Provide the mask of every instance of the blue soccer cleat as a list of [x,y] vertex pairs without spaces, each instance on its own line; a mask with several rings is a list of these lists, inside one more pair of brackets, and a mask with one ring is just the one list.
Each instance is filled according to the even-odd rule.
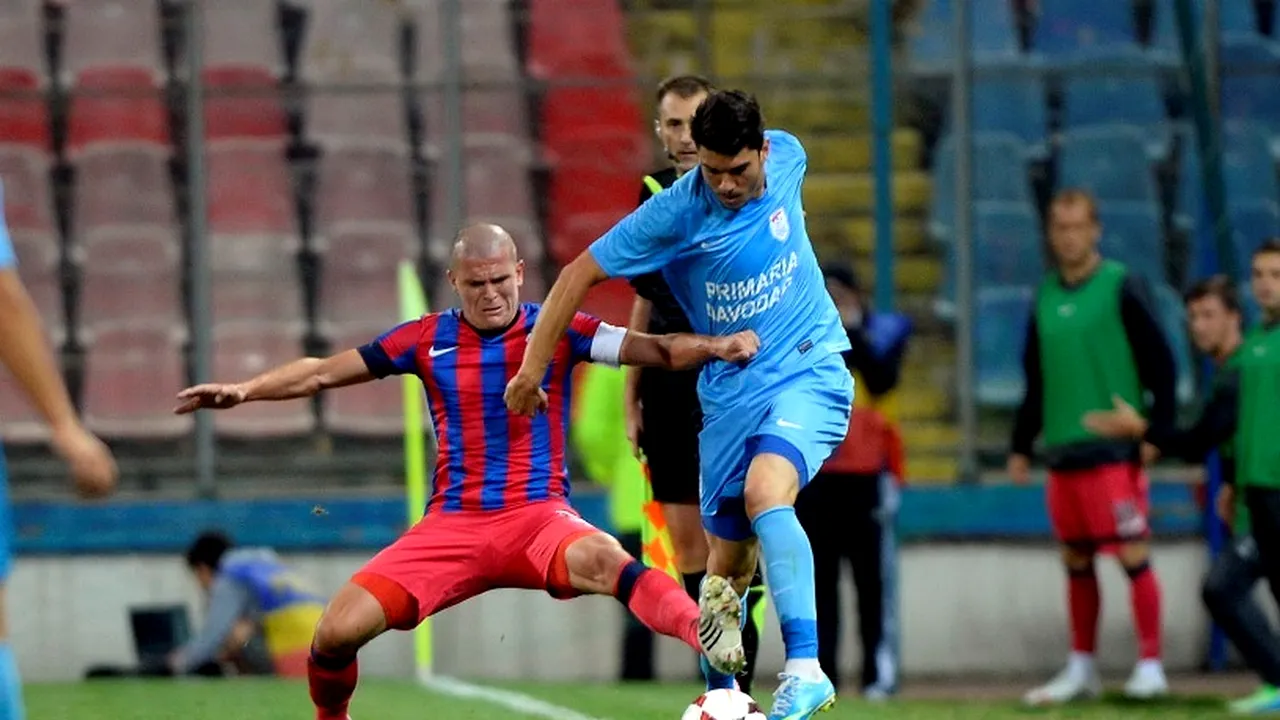
[[824,674],[819,681],[804,680],[797,676],[784,673],[779,675],[781,684],[774,694],[774,703],[767,720],[806,720],[813,717],[818,712],[828,710],[834,705],[836,698],[836,688]]
[[711,665],[705,656],[700,656],[699,659],[701,671],[706,681],[706,686],[708,691],[720,689],[738,690],[736,679],[734,676],[718,672]]

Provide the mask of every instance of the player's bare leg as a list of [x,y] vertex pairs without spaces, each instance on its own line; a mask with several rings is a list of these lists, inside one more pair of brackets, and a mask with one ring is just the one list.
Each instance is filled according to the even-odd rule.
[[645,566],[627,553],[614,537],[603,533],[592,533],[571,541],[564,551],[564,561],[571,586],[580,592],[615,596],[645,625],[656,632],[680,639],[707,658],[714,667],[726,666],[742,657],[742,645],[732,637],[699,637],[699,608],[677,582],[664,572]]
[[694,504],[672,503],[662,503],[661,507],[675,554],[675,563],[677,571],[683,576],[706,573],[709,550],[708,542],[702,524],[699,505]]
[[308,675],[311,698],[316,708],[316,720],[349,720],[348,708],[358,680],[357,652],[366,644],[387,630],[388,624],[382,602],[363,587],[349,582],[334,595],[317,625],[313,641],[311,658],[308,663]]
[[1024,702],[1035,706],[1056,704],[1096,697],[1101,693],[1102,685],[1094,659],[1094,655],[1101,602],[1092,549],[1063,546],[1061,550],[1063,562],[1068,576],[1068,601],[1072,648],[1066,667],[1044,685],[1030,691],[1024,697]]
[[1156,575],[1150,564],[1150,547],[1146,540],[1123,543],[1116,556],[1131,581],[1131,607],[1139,646],[1138,661],[1124,688],[1125,695],[1134,699],[1149,699],[1166,695],[1170,691],[1161,660],[1161,589]]

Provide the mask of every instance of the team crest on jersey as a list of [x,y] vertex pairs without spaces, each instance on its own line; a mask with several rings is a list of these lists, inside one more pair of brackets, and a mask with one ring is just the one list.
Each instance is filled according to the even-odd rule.
[[780,242],[787,240],[790,234],[790,227],[786,212],[784,208],[778,208],[770,217],[769,222],[770,230],[773,237]]

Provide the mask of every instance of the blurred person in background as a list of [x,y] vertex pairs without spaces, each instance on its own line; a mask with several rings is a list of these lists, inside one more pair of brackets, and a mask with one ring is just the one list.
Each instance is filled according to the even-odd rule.
[[[116,484],[118,471],[109,449],[82,426],[69,397],[56,360],[44,336],[41,319],[17,272],[17,261],[3,215],[3,193],[0,187],[0,362],[17,381],[17,385],[43,417],[51,430],[51,447],[68,466],[78,492],[84,497],[98,497],[109,493]],[[11,568],[11,541],[12,531],[5,464],[0,453],[0,720],[21,720],[24,716],[20,678],[7,636],[4,584]]]
[[902,440],[895,423],[880,410],[879,400],[896,387],[912,327],[909,319],[897,313],[874,311],[857,277],[847,266],[829,265],[822,270],[852,347],[845,354],[845,362],[856,381],[855,406],[845,440],[828,459],[811,484],[798,494],[796,512],[813,545],[818,616],[819,659],[824,671],[839,688],[840,579],[843,563],[850,564],[856,589],[862,656],[861,690],[866,697],[880,700],[895,692],[896,670],[888,624],[891,601],[885,579],[886,564],[892,561],[892,514],[896,505],[896,484],[904,477]]
[[[593,482],[608,489],[611,519],[614,531],[624,550],[634,557],[642,557],[644,551],[642,529],[646,479],[643,467],[634,455],[626,433],[623,386],[626,381],[624,369],[590,364],[581,371],[580,389],[575,398],[574,418],[570,427],[572,440],[585,473]],[[625,613],[620,678],[625,681],[650,681],[654,679],[654,634],[630,613]]]
[[[1220,554],[1205,582],[1204,599],[1214,617],[1264,683],[1256,693],[1230,704],[1232,712],[1245,715],[1280,713],[1280,641],[1271,625],[1251,601],[1251,591],[1259,574],[1266,576],[1273,596],[1280,601],[1280,453],[1277,433],[1280,428],[1280,238],[1263,243],[1252,257],[1252,292],[1263,313],[1262,325],[1251,330],[1235,351],[1230,352],[1232,313],[1228,309],[1214,356],[1221,368],[1198,420],[1188,429],[1166,435],[1148,451],[1149,460],[1165,454],[1198,463],[1216,448],[1225,448],[1223,480],[1228,482],[1218,499],[1218,512],[1233,526],[1234,548]],[[1127,399],[1116,397],[1113,410],[1092,413],[1086,420],[1095,432],[1119,439],[1145,436],[1149,424]],[[1197,333],[1195,324],[1213,325],[1200,316],[1215,312],[1205,297],[1191,317],[1197,344],[1213,338],[1209,332]],[[1220,288],[1217,294],[1224,299],[1233,297]]]
[[[626,404],[627,433],[637,453],[642,454],[648,466],[653,500],[659,503],[672,541],[676,567],[690,596],[696,599],[705,574],[709,550],[699,509],[699,486],[700,466],[698,440],[703,418],[697,391],[699,371],[673,372],[658,368],[632,368],[627,369]],[[643,204],[698,166],[698,154],[691,132],[693,113],[714,89],[708,80],[699,76],[680,75],[661,82],[656,92],[657,112],[655,131],[672,166],[644,177],[638,203]],[[631,330],[656,334],[694,331],[660,270],[632,278],[631,283],[637,293],[629,323]],[[742,636],[748,664],[736,680],[743,691],[750,694],[767,600],[762,576],[758,567],[747,591],[747,623]]]
[[1094,560],[1097,553],[1114,553],[1131,581],[1131,602],[1138,642],[1138,661],[1125,686],[1125,695],[1140,700],[1167,694],[1168,686],[1161,660],[1161,590],[1150,562],[1148,512],[1149,488],[1138,439],[1103,437],[1084,427],[1086,412],[1110,409],[1117,394],[1135,406],[1142,405],[1144,392],[1151,392],[1150,423],[1144,441],[1158,446],[1175,427],[1175,361],[1156,318],[1146,282],[1119,263],[1103,259],[1097,247],[1102,233],[1093,198],[1083,190],[1071,189],[1059,192],[1049,205],[1048,240],[1056,268],[1040,285],[1027,330],[1023,361],[1027,388],[1015,420],[1007,469],[1015,482],[1027,483],[1034,440],[1041,435],[1049,474],[1046,490],[1048,512],[1067,572],[1071,649],[1066,667],[1048,683],[1029,692],[1024,699],[1030,705],[1055,704],[1099,695],[1102,683],[1094,660],[1101,601]]
[[219,531],[208,531],[198,537],[186,552],[186,562],[207,600],[205,620],[199,633],[170,657],[170,670],[179,675],[193,673],[213,663],[233,665],[239,674],[273,674],[285,677],[305,677],[313,633],[323,611],[325,599],[268,548],[235,548],[230,538]]

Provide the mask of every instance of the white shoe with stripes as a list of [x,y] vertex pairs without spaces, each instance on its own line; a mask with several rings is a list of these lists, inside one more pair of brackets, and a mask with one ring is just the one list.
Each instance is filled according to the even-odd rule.
[[715,670],[728,675],[736,675],[745,667],[746,661],[742,640],[742,601],[726,578],[707,574],[701,588],[699,602],[700,615],[699,622],[699,639],[704,655]]

